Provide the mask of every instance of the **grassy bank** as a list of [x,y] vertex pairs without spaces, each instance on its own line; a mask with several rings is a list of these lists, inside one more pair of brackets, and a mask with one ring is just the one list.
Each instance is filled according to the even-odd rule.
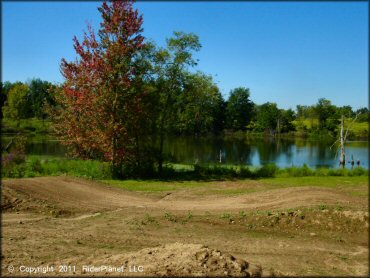
[[332,189],[340,189],[352,196],[367,196],[368,193],[366,187],[369,179],[365,176],[346,177],[340,176],[328,176],[326,177],[289,177],[263,178],[256,180],[214,181],[188,181],[184,182],[176,181],[169,182],[156,180],[101,180],[102,182],[131,191],[155,195],[163,195],[163,193],[173,193],[179,191],[186,191],[188,197],[192,195],[197,196],[215,195],[220,196],[232,196],[256,192],[262,192],[267,190],[288,188],[297,187],[316,187]]
[[23,119],[19,121],[13,119],[5,118],[3,119],[2,120],[2,133],[16,133],[20,132],[24,133],[45,134],[47,134],[52,133],[51,122],[50,120],[44,120],[35,118]]
[[[280,177],[280,178],[297,177],[313,177],[344,176],[348,177],[355,176],[368,176],[368,170],[361,167],[356,167],[353,169],[342,169],[320,168],[314,169],[307,166],[299,167],[278,168],[275,164],[270,164],[259,167],[238,166],[230,165],[211,165],[207,166],[174,164],[167,164],[161,176],[157,173],[146,179],[175,180],[221,180],[244,179],[254,179]],[[29,156],[26,158],[13,158],[5,156],[3,160],[3,166],[2,177],[7,178],[15,178],[45,176],[50,176],[67,175],[95,179],[111,179],[109,163],[92,160],[86,160],[37,156]]]

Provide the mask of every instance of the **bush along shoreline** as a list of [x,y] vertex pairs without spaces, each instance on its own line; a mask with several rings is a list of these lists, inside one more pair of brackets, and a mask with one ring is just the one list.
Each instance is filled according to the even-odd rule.
[[[282,177],[299,177],[314,176],[318,177],[333,176],[368,176],[369,170],[362,167],[346,168],[312,168],[304,165],[300,167],[294,166],[292,167],[280,168],[274,164],[269,164],[258,167],[227,165],[198,165],[166,164],[160,176],[157,169],[143,173],[128,172],[124,179],[137,178],[146,179],[181,180],[221,180],[244,179],[252,179]],[[24,178],[46,176],[53,176],[66,175],[99,180],[112,178],[110,166],[109,162],[103,162],[95,160],[88,160],[64,158],[45,158],[41,156],[26,156],[20,152],[3,155],[2,160],[2,178]]]

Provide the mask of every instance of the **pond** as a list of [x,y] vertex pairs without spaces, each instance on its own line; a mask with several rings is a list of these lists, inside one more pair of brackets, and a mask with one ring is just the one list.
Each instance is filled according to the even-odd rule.
[[[314,141],[299,139],[254,138],[236,139],[230,139],[222,137],[172,137],[166,139],[164,150],[168,161],[175,163],[190,164],[196,163],[203,164],[209,164],[220,163],[220,153],[221,155],[221,164],[246,165],[258,166],[270,163],[276,163],[279,167],[302,166],[304,163],[313,168],[324,166],[338,168],[340,151],[336,154],[337,147],[330,148],[331,143],[320,141]],[[36,136],[28,138],[27,153],[31,155],[65,156],[65,147],[55,138],[48,136]],[[369,168],[368,153],[368,141],[353,141],[346,144],[347,163],[350,162],[352,155],[356,163],[359,158],[362,167]],[[3,135],[2,139],[3,145],[10,141],[11,135]]]

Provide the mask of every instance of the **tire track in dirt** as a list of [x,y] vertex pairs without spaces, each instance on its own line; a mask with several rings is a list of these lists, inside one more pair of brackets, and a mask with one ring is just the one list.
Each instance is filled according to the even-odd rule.
[[316,205],[321,204],[355,204],[360,201],[359,197],[348,195],[337,190],[315,187],[295,187],[279,189],[274,189],[235,196],[209,196],[189,197],[186,190],[171,193],[162,198],[144,196],[140,194],[99,182],[69,177],[43,177],[37,178],[3,180],[3,187],[4,198],[16,200],[17,205],[23,202],[29,203],[35,200],[54,205],[61,209],[70,210],[84,214],[73,219],[82,219],[98,213],[133,207],[152,209],[177,210],[206,210],[211,211],[239,209],[251,210],[256,209],[283,209]]

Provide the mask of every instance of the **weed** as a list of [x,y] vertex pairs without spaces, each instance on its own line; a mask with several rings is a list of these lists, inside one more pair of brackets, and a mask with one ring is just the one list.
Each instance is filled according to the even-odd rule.
[[177,222],[178,220],[175,216],[168,212],[166,212],[164,216],[166,220],[173,222]]
[[243,210],[239,212],[240,219],[241,218],[245,218],[247,215],[245,211]]
[[234,219],[231,213],[223,213],[220,218],[224,219],[228,219],[232,221]]
[[141,223],[144,225],[149,224],[157,225],[158,226],[159,224],[157,220],[155,218],[148,214],[146,214],[145,217],[144,221],[143,219]]
[[322,204],[320,205],[319,206],[319,210],[323,210],[327,209],[327,206],[323,204]]

